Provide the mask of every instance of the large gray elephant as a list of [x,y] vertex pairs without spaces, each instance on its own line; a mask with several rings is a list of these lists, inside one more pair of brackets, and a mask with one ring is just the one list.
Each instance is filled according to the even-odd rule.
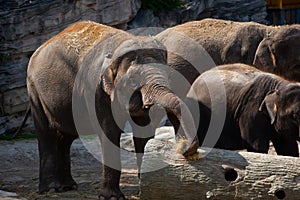
[[77,186],[71,175],[70,166],[70,147],[73,141],[80,134],[98,133],[101,143],[104,181],[100,194],[100,199],[125,199],[119,187],[121,165],[120,160],[120,136],[124,125],[127,119],[132,124],[133,128],[135,149],[138,154],[137,161],[140,167],[145,144],[148,140],[154,136],[154,130],[162,115],[160,110],[164,110],[175,124],[175,129],[181,131],[186,137],[190,145],[183,152],[184,157],[197,152],[198,143],[195,126],[186,105],[169,89],[168,80],[167,51],[161,43],[151,37],[137,37],[123,31],[89,21],[82,21],[72,25],[46,42],[32,55],[28,68],[27,84],[31,110],[37,133],[40,159],[39,192],[43,192],[53,189],[60,191],[75,189]]
[[[187,105],[190,107],[196,103],[200,110],[200,117],[194,111],[195,123],[199,123],[198,130],[198,136],[200,144],[207,146],[214,146],[220,148],[235,150],[240,149],[246,149],[254,152],[267,153],[269,149],[269,143],[271,140],[278,155],[293,156],[298,157],[299,155],[297,140],[300,138],[300,84],[288,81],[276,75],[261,71],[253,67],[243,64],[229,64],[219,66],[203,73],[196,79],[187,95]],[[204,145],[205,137],[215,138],[215,143],[208,144],[207,140]],[[217,82],[223,85],[224,93],[218,91],[220,87]],[[215,127],[221,127],[218,134],[215,130]]]
[[253,61],[253,65],[258,68],[265,71],[277,74],[289,80],[296,81],[300,82],[300,27],[299,23],[294,25],[289,25],[269,28],[270,32],[259,44],[256,51],[254,60]]
[[[290,80],[300,81],[300,25],[288,25],[277,27],[268,26],[252,22],[238,22],[208,18],[200,21],[193,21],[167,29],[155,36],[159,40],[168,48],[168,64],[173,68],[177,70],[191,83],[203,72],[217,65],[233,63],[243,63],[251,65],[263,70],[280,75]],[[187,92],[189,88],[185,88],[182,92]]]

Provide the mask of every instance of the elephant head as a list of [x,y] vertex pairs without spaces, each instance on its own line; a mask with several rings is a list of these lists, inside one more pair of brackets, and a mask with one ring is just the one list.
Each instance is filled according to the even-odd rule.
[[278,133],[272,140],[277,152],[282,155],[299,156],[292,153],[286,152],[288,149],[291,152],[297,152],[299,151],[294,149],[298,148],[296,141],[300,139],[300,85],[295,83],[291,83],[279,87],[275,90],[268,93],[264,99],[259,109],[261,111],[265,111],[269,116],[271,120],[270,122],[274,127],[277,133]]
[[112,101],[116,101],[123,111],[128,114],[131,120],[138,126],[146,126],[152,123],[154,127],[160,122],[162,115],[161,110],[164,110],[171,118],[176,131],[180,130],[185,133],[187,138],[191,145],[183,154],[185,156],[195,153],[199,144],[196,135],[196,129],[193,123],[192,117],[187,107],[179,97],[170,90],[169,83],[170,67],[166,65],[167,53],[165,47],[155,40],[151,39],[147,39],[144,41],[134,41],[130,40],[123,42],[115,52],[110,65],[104,72],[102,85],[105,92],[110,96]]
[[273,32],[267,37],[262,40],[257,49],[253,63],[253,65],[262,70],[277,74],[284,77],[289,80],[300,81],[300,27],[299,25],[293,25],[289,26],[285,26],[273,28]]

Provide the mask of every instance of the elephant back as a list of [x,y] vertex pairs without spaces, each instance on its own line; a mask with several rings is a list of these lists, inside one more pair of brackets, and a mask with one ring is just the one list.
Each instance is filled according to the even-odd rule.
[[42,46],[43,47],[58,40],[63,43],[61,44],[65,47],[70,51],[74,51],[77,55],[82,56],[80,55],[84,54],[109,34],[115,34],[119,32],[124,32],[105,25],[90,21],[81,21],[76,23],[75,23],[66,28],[66,29],[54,37],[45,42]]

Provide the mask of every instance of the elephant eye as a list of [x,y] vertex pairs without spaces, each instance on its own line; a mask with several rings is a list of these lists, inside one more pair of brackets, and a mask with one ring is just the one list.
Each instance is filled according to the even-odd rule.
[[299,119],[299,115],[296,113],[291,113],[290,116],[290,118],[296,121],[300,120]]
[[153,104],[145,104],[143,107],[144,110],[149,110]]
[[134,79],[130,79],[130,85],[132,88],[136,88],[137,87],[136,80]]

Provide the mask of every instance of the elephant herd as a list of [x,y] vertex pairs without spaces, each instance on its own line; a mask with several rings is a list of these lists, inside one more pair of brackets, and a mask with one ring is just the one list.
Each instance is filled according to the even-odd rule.
[[[40,46],[31,57],[27,73],[27,84],[31,111],[37,133],[40,159],[39,192],[44,192],[53,189],[60,191],[76,189],[77,185],[72,177],[70,169],[70,149],[72,142],[82,134],[98,134],[101,144],[104,181],[100,191],[99,199],[125,199],[119,185],[121,172],[120,149],[120,136],[127,121],[131,123],[138,167],[140,167],[145,146],[148,140],[154,137],[154,133],[163,116],[167,115],[177,133],[188,140],[182,155],[187,156],[194,154],[200,145],[229,149],[244,149],[255,152],[267,153],[271,140],[278,154],[299,157],[297,139],[299,142],[300,108],[300,67],[300,25],[289,25],[277,27],[266,26],[252,22],[236,22],[212,19],[190,22],[167,29],[155,36],[136,36],[127,32],[89,21],[81,21],[73,24]],[[215,142],[210,142],[205,138],[210,138]]]

